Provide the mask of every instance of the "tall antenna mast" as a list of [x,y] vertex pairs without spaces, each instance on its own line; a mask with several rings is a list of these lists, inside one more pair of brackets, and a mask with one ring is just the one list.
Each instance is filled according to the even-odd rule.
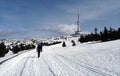
[[78,10],[78,15],[77,26],[77,30],[79,33],[80,29],[80,24],[79,19],[80,21],[79,16],[79,12]]

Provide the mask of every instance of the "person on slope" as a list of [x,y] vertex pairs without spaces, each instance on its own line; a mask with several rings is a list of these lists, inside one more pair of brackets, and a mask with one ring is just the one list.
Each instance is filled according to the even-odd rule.
[[38,58],[40,57],[40,52],[42,52],[42,43],[38,44],[37,48]]

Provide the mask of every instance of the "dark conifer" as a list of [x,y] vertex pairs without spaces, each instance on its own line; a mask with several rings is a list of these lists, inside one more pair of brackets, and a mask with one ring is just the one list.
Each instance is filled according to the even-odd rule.
[[4,43],[3,41],[1,44],[0,42],[0,57],[4,57],[5,55],[6,54],[7,54],[9,50]]
[[70,41],[72,42],[72,46],[75,46],[76,45],[74,40]]
[[63,42],[62,46],[65,47],[66,47],[66,45],[64,41]]

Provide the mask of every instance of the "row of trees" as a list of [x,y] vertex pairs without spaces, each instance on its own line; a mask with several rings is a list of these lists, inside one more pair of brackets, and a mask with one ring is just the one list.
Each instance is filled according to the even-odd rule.
[[92,33],[86,36],[81,36],[78,41],[82,42],[80,43],[91,41],[99,41],[99,40],[103,42],[113,40],[120,39],[120,28],[119,28],[116,30],[110,27],[108,30],[105,26],[104,29],[105,30],[98,32],[97,28],[94,29],[94,33]]
[[16,45],[15,45],[11,47],[8,46],[8,48],[4,43],[5,42],[0,43],[0,57],[4,57],[6,53],[7,54],[9,51],[10,49],[14,54],[24,50],[34,49],[35,47],[35,45],[31,44],[27,44],[27,45],[20,43],[22,44]]
[[21,43],[21,44],[13,46],[13,48],[11,49],[14,54],[24,50],[34,49],[35,47],[35,45],[31,44],[26,45]]
[[50,43],[46,42],[41,43],[45,46],[49,46],[59,44],[62,42],[60,41],[57,41],[53,42]]
[[[72,45],[72,46],[76,46],[76,44],[74,40],[71,41]],[[66,45],[65,41],[63,41],[62,46],[62,47],[66,47]]]

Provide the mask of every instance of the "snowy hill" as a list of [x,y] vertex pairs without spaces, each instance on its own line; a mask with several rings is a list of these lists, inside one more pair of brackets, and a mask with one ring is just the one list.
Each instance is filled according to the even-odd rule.
[[63,44],[59,44],[51,46],[45,46],[43,47],[43,51],[41,54],[40,58],[37,58],[37,56],[36,49],[22,53],[12,58],[7,60],[3,63],[0,66],[0,76],[120,76],[120,40],[111,41],[107,42],[101,42],[103,43],[97,42],[98,43],[94,42],[84,43],[82,44],[78,42],[74,39],[75,43],[76,41],[76,46],[72,46],[71,40],[65,40],[67,47],[62,47],[61,45]]

